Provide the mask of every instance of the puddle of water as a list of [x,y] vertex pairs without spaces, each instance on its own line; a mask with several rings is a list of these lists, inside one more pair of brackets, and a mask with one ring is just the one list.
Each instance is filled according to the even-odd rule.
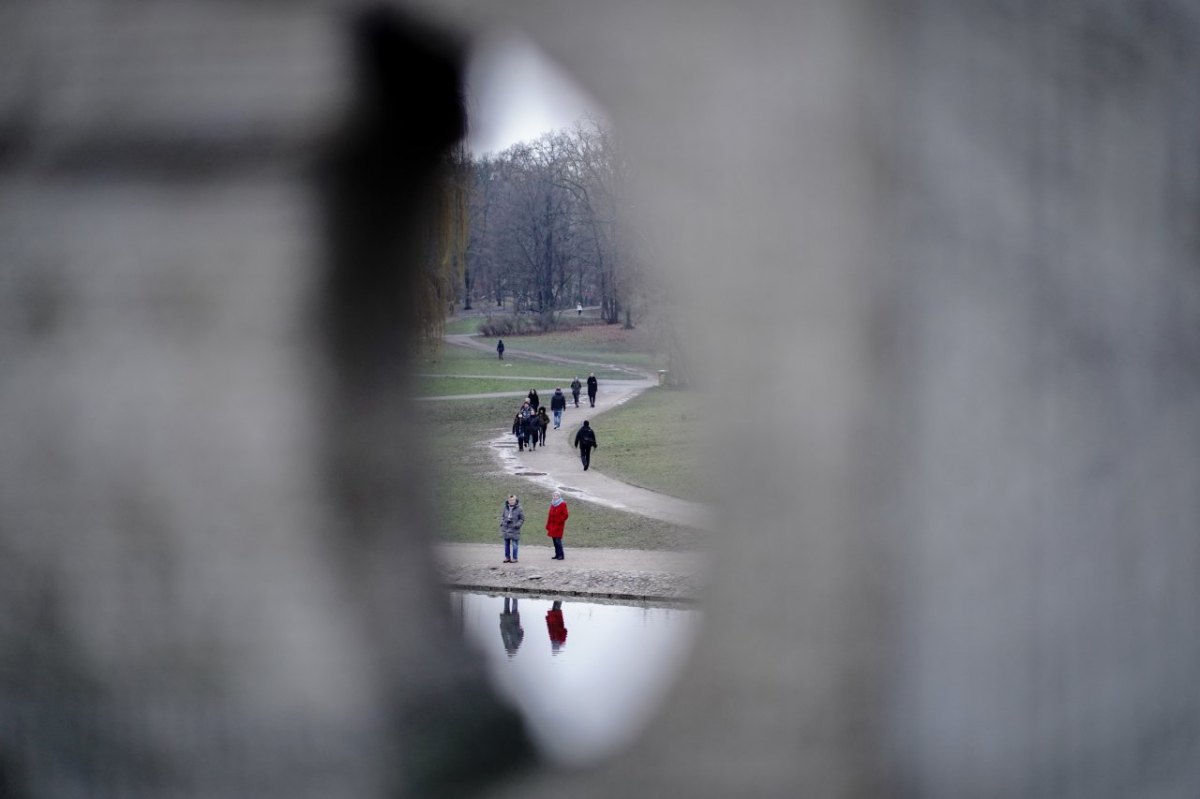
[[631,741],[649,719],[691,645],[700,620],[698,611],[686,608],[624,605],[564,599],[451,592],[452,608],[467,640],[484,653],[494,685],[524,713],[531,736],[547,758],[561,765],[578,766],[597,763]]

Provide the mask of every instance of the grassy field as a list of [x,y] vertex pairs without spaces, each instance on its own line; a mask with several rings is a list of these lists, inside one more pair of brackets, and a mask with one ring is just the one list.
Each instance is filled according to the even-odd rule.
[[[438,535],[444,541],[499,543],[498,520],[504,498],[510,493],[517,493],[526,509],[527,519],[522,540],[526,544],[544,545],[549,542],[544,533],[544,516],[550,500],[549,491],[522,479],[503,474],[489,449],[481,444],[508,430],[512,418],[513,400],[506,398],[456,401],[437,407],[438,426],[424,443],[441,520]],[[611,547],[641,549],[687,549],[700,547],[703,534],[691,529],[576,500],[570,500],[571,514],[565,540],[568,547]]]
[[639,329],[625,330],[618,325],[588,325],[573,331],[558,332],[527,336],[515,336],[505,339],[506,345],[532,352],[558,355],[600,363],[633,366],[653,371],[659,368],[665,368],[665,356],[655,352],[654,342],[647,332]]
[[483,321],[485,317],[471,316],[452,319],[448,319],[445,323],[445,334],[476,334],[478,331],[478,327]]
[[601,471],[625,482],[697,502],[702,499],[704,476],[699,466],[705,428],[702,398],[698,392],[655,387],[600,417],[593,423],[601,446],[593,460]]
[[507,352],[504,361],[499,360],[495,354],[446,344],[436,353],[418,357],[409,365],[412,373],[441,376],[507,376],[514,375],[543,378],[561,381],[560,385],[567,387],[575,375],[585,377],[589,371],[595,371],[599,379],[627,379],[631,376],[626,372],[566,364],[557,364],[545,361],[523,358]]
[[525,395],[531,387],[537,389],[539,396],[545,394],[546,403],[555,386],[564,387],[564,393],[569,393],[569,387],[561,379],[529,378],[522,380],[510,380],[498,378],[440,377],[421,377],[416,382],[416,396],[435,396],[503,392],[518,392]]

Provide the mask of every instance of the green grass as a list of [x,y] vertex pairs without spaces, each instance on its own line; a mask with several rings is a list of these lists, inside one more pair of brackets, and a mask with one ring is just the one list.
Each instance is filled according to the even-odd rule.
[[598,467],[607,474],[623,481],[681,498],[698,501],[702,499],[704,476],[699,466],[705,428],[702,397],[698,392],[661,388],[653,388],[601,416],[593,423],[600,445],[595,457]]
[[[546,545],[549,540],[544,533],[544,517],[550,501],[550,491],[520,478],[504,474],[484,442],[509,429],[514,403],[508,398],[446,402],[437,410],[438,426],[422,441],[433,482],[435,499],[441,517],[437,537],[447,542],[502,543],[498,531],[500,509],[507,494],[517,493],[528,516],[521,539],[525,544]],[[641,549],[694,549],[702,544],[702,534],[692,529],[569,498],[571,513],[565,540],[568,547],[607,547]]]
[[471,316],[446,320],[444,327],[446,334],[476,334],[478,331],[478,326],[484,321],[484,317],[472,317]]
[[527,378],[523,380],[509,380],[497,378],[443,377],[421,377],[416,382],[416,396],[441,396],[484,393],[507,392],[526,394],[531,387],[538,390],[540,398],[547,404],[555,386],[564,388],[564,393],[569,395],[569,385],[558,378]]
[[504,361],[499,360],[495,354],[451,345],[443,345],[437,353],[429,354],[415,358],[409,368],[412,373],[443,376],[511,376],[536,377],[559,381],[565,389],[575,375],[585,378],[589,371],[595,371],[599,379],[629,379],[630,374],[614,370],[597,369],[569,364],[557,364],[539,360],[524,358],[507,352]]
[[506,345],[517,349],[546,354],[551,354],[599,363],[632,366],[650,370],[665,368],[665,357],[655,351],[654,343],[648,333],[640,329],[624,330],[618,325],[588,325],[575,330],[527,336],[514,336],[505,339]]

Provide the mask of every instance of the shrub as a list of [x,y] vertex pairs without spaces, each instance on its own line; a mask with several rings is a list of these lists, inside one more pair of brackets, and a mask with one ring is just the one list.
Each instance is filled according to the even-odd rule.
[[510,315],[495,317],[489,316],[478,326],[479,334],[486,337],[498,337],[526,335],[564,330],[574,330],[576,326],[573,320],[560,319],[554,310],[534,315]]

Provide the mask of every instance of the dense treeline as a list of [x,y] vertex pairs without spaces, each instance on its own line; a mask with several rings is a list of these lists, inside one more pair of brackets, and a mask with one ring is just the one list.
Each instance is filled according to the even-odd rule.
[[637,314],[635,248],[621,191],[628,172],[611,133],[600,123],[589,119],[571,129],[549,133],[534,142],[517,144],[498,154],[476,157],[461,153],[455,171],[457,179],[469,182],[465,244],[455,276],[459,280],[455,300],[462,309],[510,308],[518,314],[548,314],[580,304],[599,307],[605,322],[632,325]]
[[649,325],[672,370],[672,382],[687,382],[688,371],[680,339],[667,320],[664,295],[657,283],[648,279],[644,267],[647,244],[639,234],[625,190],[630,169],[610,131],[600,121],[584,120],[571,129],[547,133],[534,142],[519,143],[497,154],[474,156],[461,146],[446,156],[440,195],[432,200],[435,223],[430,230],[420,305],[425,342],[439,342],[445,315],[459,309],[496,313],[488,329],[510,333],[554,328],[556,312],[581,305],[599,309],[602,321],[627,327]]

